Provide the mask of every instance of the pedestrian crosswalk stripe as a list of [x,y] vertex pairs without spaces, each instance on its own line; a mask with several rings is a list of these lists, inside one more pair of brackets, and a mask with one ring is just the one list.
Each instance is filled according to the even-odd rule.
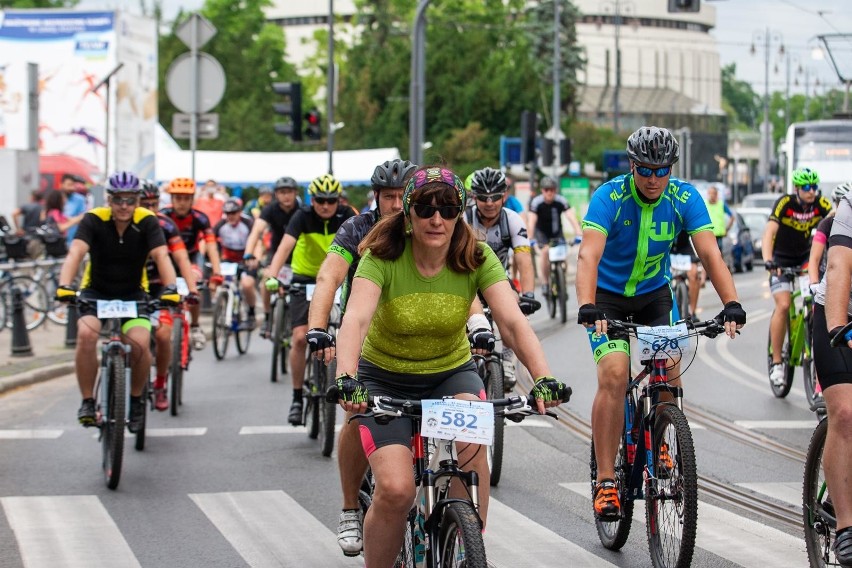
[[21,429],[19,430],[13,429],[7,430],[0,430],[0,439],[54,439],[59,437],[63,434],[64,430],[58,429]]
[[791,504],[795,506],[802,506],[803,483],[802,480],[792,482],[752,483],[736,483],[739,486],[775,499],[779,501]]
[[247,563],[254,568],[302,568],[306,566],[313,566],[349,568],[363,565],[363,559],[344,557],[336,542],[335,534],[283,491],[254,491],[204,494],[190,494],[189,496]]
[[506,426],[511,427],[515,427],[517,426],[522,427],[545,428],[553,428],[554,419],[549,417],[541,418],[531,416],[524,419],[522,422],[518,423],[508,420],[505,421]]
[[35,497],[2,497],[0,501],[19,547],[23,565],[29,568],[113,568],[119,566],[126,568],[141,568],[128,544],[102,504],[96,496],[39,496]]
[[[804,540],[764,525],[718,507],[699,501],[696,546],[746,568],[764,568],[769,565],[775,568],[800,568],[808,565]],[[559,484],[565,488],[591,499],[590,486],[588,482]],[[645,522],[644,501],[636,503],[633,515],[634,522]]]
[[813,430],[816,426],[818,422],[814,419],[809,420],[737,420],[733,422],[742,428],[751,429],[798,429]]
[[[189,427],[185,428],[155,428],[145,427],[145,433],[146,437],[174,437],[197,436],[204,436],[207,432],[207,427],[197,427],[193,428]],[[125,430],[125,438],[134,438],[135,434]],[[97,430],[93,435],[95,439],[99,438],[100,434]]]
[[573,568],[606,568],[614,565],[560,536],[552,531],[491,497],[489,501],[487,525],[484,536],[489,565],[499,568],[514,568],[569,565]]

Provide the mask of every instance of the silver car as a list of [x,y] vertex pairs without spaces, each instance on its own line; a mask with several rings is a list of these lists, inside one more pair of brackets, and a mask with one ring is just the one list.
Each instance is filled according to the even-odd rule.
[[[748,207],[742,206],[737,209],[737,213],[741,216],[743,222],[750,230],[754,251],[755,261],[762,261],[762,241],[764,231],[771,213],[771,207]],[[779,194],[752,194],[755,195],[773,195],[778,199]]]

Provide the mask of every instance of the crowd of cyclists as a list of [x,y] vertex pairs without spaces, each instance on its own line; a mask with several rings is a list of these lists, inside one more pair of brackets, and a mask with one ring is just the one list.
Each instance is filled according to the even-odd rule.
[[[392,566],[402,543],[405,519],[415,492],[411,476],[410,425],[402,419],[385,424],[364,416],[369,396],[381,394],[414,399],[453,397],[464,400],[485,399],[485,390],[470,355],[494,350],[496,332],[482,310],[487,305],[503,342],[507,391],[514,387],[515,357],[530,373],[539,413],[566,400],[570,391],[554,374],[526,316],[539,309],[533,252],[539,253],[538,284],[547,283],[547,247],[564,236],[565,220],[579,245],[576,275],[577,320],[586,330],[599,377],[591,415],[597,474],[593,503],[596,517],[607,522],[622,515],[613,469],[623,425],[624,388],[629,369],[629,338],[607,330],[608,318],[664,326],[695,315],[698,284],[690,277],[690,313],[679,314],[672,296],[670,254],[682,253],[701,264],[723,307],[716,317],[732,339],[747,321],[730,272],[721,254],[720,240],[731,227],[732,213],[714,191],[705,200],[689,182],[671,176],[680,154],[678,142],[669,130],[652,126],[640,128],[626,140],[631,170],[596,189],[581,223],[552,178],[544,178],[523,215],[503,171],[486,166],[463,179],[446,166],[422,166],[398,159],[377,165],[370,180],[374,207],[359,214],[342,201],[343,187],[332,175],[322,175],[309,182],[304,205],[299,182],[284,175],[247,205],[232,197],[221,204],[222,218],[214,225],[194,204],[199,189],[193,179],[178,178],[160,187],[129,172],[117,172],[106,180],[107,204],[82,213],[61,273],[57,300],[157,298],[163,310],[126,319],[121,326],[133,360],[128,429],[134,433],[145,414],[142,392],[151,367],[150,336],[153,331],[156,348],[154,399],[157,410],[168,409],[167,387],[172,319],[167,306],[179,303],[178,274],[185,283],[193,349],[203,349],[206,340],[198,324],[204,257],[210,263],[206,285],[212,290],[223,283],[221,262],[244,264],[239,283],[248,307],[248,327],[255,327],[257,294],[263,305],[262,336],[271,336],[270,297],[288,286],[292,332],[289,368],[293,391],[287,422],[302,425],[306,351],[328,362],[336,358],[335,386],[347,417],[338,437],[338,464],[342,494],[337,540],[345,555],[363,554],[370,567]],[[770,325],[773,354],[780,354],[793,282],[782,269],[817,264],[825,267],[810,273],[815,298],[814,347],[817,370],[830,419],[824,467],[837,517],[836,556],[842,566],[852,566],[852,450],[852,351],[828,346],[852,313],[852,183],[830,188],[830,200],[820,195],[818,172],[803,167],[794,173],[792,193],[778,197],[764,235],[762,252],[775,308]],[[86,427],[97,422],[93,390],[100,319],[84,308],[79,318],[76,367],[82,401],[77,420]],[[488,480],[486,453],[476,444],[457,443],[459,462]],[[363,519],[357,495],[368,466],[376,483],[371,507]],[[329,332],[329,319],[338,289],[344,317],[337,335]],[[479,514],[486,526],[489,485],[479,485]],[[170,205],[160,210],[161,191],[170,194]],[[769,380],[783,380],[773,365]],[[85,264],[82,282],[74,278]]]

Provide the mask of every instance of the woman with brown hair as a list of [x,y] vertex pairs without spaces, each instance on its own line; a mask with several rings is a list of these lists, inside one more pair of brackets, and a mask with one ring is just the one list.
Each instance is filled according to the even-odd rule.
[[[568,397],[566,386],[552,377],[539,342],[520,309],[498,258],[486,244],[478,243],[469,226],[460,219],[467,192],[457,175],[443,167],[427,167],[416,170],[403,191],[403,211],[382,218],[361,244],[362,259],[356,272],[347,311],[337,338],[337,382],[341,405],[346,411],[363,412],[367,410],[367,394],[413,399],[438,399],[449,396],[465,400],[485,399],[484,387],[473,363],[465,323],[478,289],[484,296],[505,339],[516,347],[516,353],[537,380],[533,390],[540,412]],[[411,467],[410,421],[398,418],[383,426],[370,417],[360,419],[361,438],[376,484],[373,500],[364,523],[365,564],[373,568],[391,567],[402,545],[405,519],[416,494]],[[486,451],[476,444],[456,443],[460,465],[478,472],[480,479],[489,479]],[[480,514],[484,522],[488,506],[489,483],[479,486]]]

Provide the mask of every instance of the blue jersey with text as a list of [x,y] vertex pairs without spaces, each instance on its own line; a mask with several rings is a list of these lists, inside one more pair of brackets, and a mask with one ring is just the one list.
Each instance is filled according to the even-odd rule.
[[671,281],[669,253],[678,234],[683,230],[691,235],[704,230],[712,231],[713,226],[705,204],[695,187],[687,182],[671,177],[667,188],[655,203],[647,203],[640,198],[631,173],[614,178],[602,185],[594,193],[582,225],[583,229],[594,229],[606,235],[606,244],[598,269],[598,288],[630,297],[656,290]]

